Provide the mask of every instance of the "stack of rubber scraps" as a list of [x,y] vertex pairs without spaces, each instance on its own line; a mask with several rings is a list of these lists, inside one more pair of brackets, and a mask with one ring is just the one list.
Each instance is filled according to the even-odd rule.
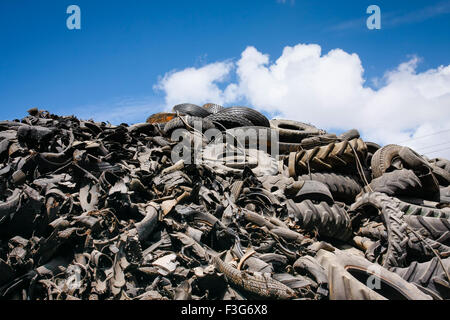
[[[338,136],[305,123],[279,119],[270,120],[254,109],[239,106],[227,108],[214,104],[203,105],[183,104],[174,107],[172,112],[151,115],[145,123],[112,125],[108,123],[80,120],[73,116],[59,116],[34,108],[22,120],[0,121],[0,299],[56,300],[198,300],[288,299],[309,300],[364,299],[401,299],[438,300],[450,298],[450,160],[424,158],[409,148],[396,145],[381,146],[363,140],[355,128]],[[188,157],[174,158],[174,154],[200,148],[203,161]],[[257,145],[248,142],[250,134],[257,137]],[[180,148],[180,139],[190,142]]]

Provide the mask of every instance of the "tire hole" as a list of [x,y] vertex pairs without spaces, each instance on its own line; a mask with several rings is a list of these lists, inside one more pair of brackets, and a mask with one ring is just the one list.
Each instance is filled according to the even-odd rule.
[[[400,291],[387,281],[377,276],[360,269],[350,267],[345,269],[360,282],[367,286],[369,282],[370,283],[378,283],[379,285],[371,289],[389,300],[409,300],[407,296]],[[369,277],[373,277],[370,280]]]
[[294,130],[298,131],[302,131],[303,130],[299,127],[294,125],[284,124],[279,124],[278,127],[282,129]]

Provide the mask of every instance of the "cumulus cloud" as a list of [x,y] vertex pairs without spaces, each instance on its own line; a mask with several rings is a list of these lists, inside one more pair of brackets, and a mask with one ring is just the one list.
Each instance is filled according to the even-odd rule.
[[[340,49],[335,49],[323,54],[320,45],[310,44],[300,44],[293,47],[285,47],[280,57],[271,63],[268,55],[260,52],[255,47],[248,47],[243,51],[239,60],[235,62],[216,62],[197,69],[193,68],[168,73],[159,82],[157,87],[165,92],[168,107],[181,102],[203,103],[211,101],[227,105],[242,101],[270,115],[312,123],[319,127],[331,130],[344,130],[354,127],[360,130],[365,139],[383,144],[400,142],[415,148],[422,153],[431,153],[429,157],[444,156],[450,159],[450,151],[432,152],[433,146],[444,148],[450,147],[450,131],[430,136],[430,134],[450,128],[450,66],[443,66],[420,73],[416,72],[419,59],[415,57],[399,65],[396,69],[387,71],[382,79],[378,79],[377,89],[369,88],[365,83],[363,65],[358,55],[348,53]],[[233,83],[226,82],[233,74],[237,80]],[[224,89],[219,88],[220,83]]]
[[167,105],[171,106],[188,101],[194,101],[200,104],[210,101],[218,101],[215,103],[224,103],[231,98],[232,90],[232,86],[230,89],[223,91],[218,87],[218,83],[223,82],[233,67],[233,64],[229,62],[216,62],[200,68],[188,68],[181,71],[174,71],[167,73],[164,77],[160,79],[158,83],[154,88],[166,92],[165,100]]

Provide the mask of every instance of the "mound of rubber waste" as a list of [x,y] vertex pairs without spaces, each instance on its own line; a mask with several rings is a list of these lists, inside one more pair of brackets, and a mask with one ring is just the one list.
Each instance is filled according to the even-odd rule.
[[270,120],[254,109],[238,106],[226,108],[216,104],[174,106],[172,113],[160,113],[150,116],[145,123],[113,125],[108,123],[80,120],[73,116],[59,116],[34,108],[22,120],[0,121],[0,299],[33,300],[209,300],[274,299],[342,300],[347,299],[403,299],[438,300],[450,298],[450,160],[425,158],[407,147],[396,145],[381,146],[363,140],[355,128],[340,135],[329,133],[310,124],[281,119]]

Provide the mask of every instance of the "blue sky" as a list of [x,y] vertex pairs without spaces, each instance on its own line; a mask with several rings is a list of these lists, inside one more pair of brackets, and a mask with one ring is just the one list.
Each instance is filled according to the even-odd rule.
[[[407,0],[372,1],[358,0],[330,1],[273,0],[241,1],[198,0],[194,1],[94,0],[0,0],[0,119],[22,118],[29,107],[38,107],[57,114],[70,115],[115,123],[144,121],[150,114],[164,110],[179,102],[237,104],[252,106],[271,116],[279,116],[311,123],[326,129],[339,132],[354,127],[359,128],[364,138],[381,143],[403,142],[430,156],[450,156],[450,0],[427,1]],[[373,3],[381,8],[381,30],[368,30],[366,8]],[[67,30],[68,5],[78,5],[81,9],[81,30]]]
[[[164,92],[155,91],[153,87],[166,72],[191,67],[199,67],[210,62],[237,59],[247,46],[253,46],[274,58],[280,55],[284,47],[304,43],[318,43],[324,52],[338,47],[349,53],[357,53],[364,65],[364,79],[382,76],[385,71],[394,68],[412,54],[422,58],[418,71],[450,64],[450,1],[362,1],[279,1],[275,0],[241,1],[166,1],[40,0],[1,0],[0,5],[0,119],[21,118],[28,107],[35,106],[46,108],[55,113],[76,114],[87,106],[95,111],[107,109],[108,105],[129,99],[147,101],[155,105],[155,112],[159,110],[164,100]],[[71,3],[80,6],[82,14],[82,30],[72,32],[66,28],[66,9]],[[382,30],[369,31],[365,26],[366,9],[371,4],[379,5],[382,12]],[[441,10],[432,10],[441,5]]]

